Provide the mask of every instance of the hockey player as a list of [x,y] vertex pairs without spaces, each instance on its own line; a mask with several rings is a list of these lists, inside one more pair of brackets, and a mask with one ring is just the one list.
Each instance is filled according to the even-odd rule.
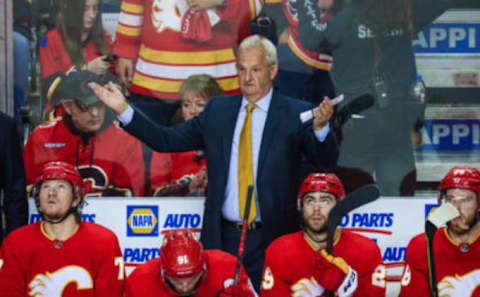
[[166,231],[159,258],[153,259],[137,267],[127,279],[126,297],[151,297],[162,296],[169,297],[180,296],[203,297],[252,297],[257,296],[242,266],[240,280],[238,284],[232,284],[236,266],[236,258],[228,253],[218,250],[210,250],[204,251],[202,245],[189,230],[182,229]]
[[297,204],[303,220],[303,230],[279,237],[267,248],[261,292],[261,297],[267,297],[306,296],[310,297],[325,296],[325,290],[336,292],[339,297],[352,296],[372,297],[377,296],[385,297],[386,270],[383,264],[379,248],[372,240],[357,234],[337,228],[334,238],[333,256],[325,252],[327,238],[326,225],[329,212],[336,205],[337,201],[345,198],[344,189],[339,179],[333,174],[314,173],[308,176],[303,182],[299,191]]
[[73,71],[67,76],[60,77],[51,89],[53,103],[57,102],[65,107],[66,114],[61,118],[41,125],[35,129],[29,137],[25,146],[24,155],[27,185],[31,185],[40,173],[43,164],[52,161],[64,161],[74,165],[88,185],[85,195],[89,196],[142,196],[144,191],[145,169],[142,154],[141,143],[121,129],[113,122],[114,118],[112,112],[103,105],[87,85],[91,81],[103,84],[112,78],[110,74],[102,77],[88,71]]
[[[466,296],[475,297],[480,296],[480,196],[480,172],[477,168],[465,167],[454,167],[446,175],[440,183],[440,192],[437,200],[442,203],[452,203],[458,210],[461,215],[447,223],[447,227],[439,228],[436,233],[433,242],[437,285],[439,296],[462,297]],[[401,282],[401,290],[399,297],[430,296],[427,249],[425,235],[422,233],[413,238],[408,245],[406,255],[406,263]]]
[[82,192],[83,182],[81,177],[72,165],[62,162],[50,162],[45,165],[35,182],[34,191],[34,197],[38,211],[44,221],[28,225],[16,230],[7,236],[0,250],[0,297],[19,297],[30,296],[43,297],[104,296],[119,297],[124,295],[124,270],[123,259],[117,238],[113,232],[97,224],[80,221],[82,206],[84,202]]

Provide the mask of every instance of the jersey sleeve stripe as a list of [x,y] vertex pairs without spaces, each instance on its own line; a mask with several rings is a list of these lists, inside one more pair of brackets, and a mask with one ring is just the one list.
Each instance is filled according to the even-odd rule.
[[143,14],[144,10],[144,7],[141,5],[134,4],[130,3],[128,3],[125,1],[123,1],[121,6],[121,10],[126,13],[141,14]]

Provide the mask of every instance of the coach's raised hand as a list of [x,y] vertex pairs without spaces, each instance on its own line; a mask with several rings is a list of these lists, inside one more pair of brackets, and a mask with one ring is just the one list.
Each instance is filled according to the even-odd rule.
[[94,82],[87,84],[94,92],[99,99],[108,107],[118,114],[122,114],[127,108],[128,104],[126,99],[124,95],[123,95],[119,86],[111,82],[110,82],[104,87]]
[[331,99],[325,96],[324,99],[314,111],[315,115],[314,119],[313,124],[315,130],[319,130],[323,128],[327,124],[329,120],[332,116],[334,111],[334,107],[333,109],[334,104],[332,103]]

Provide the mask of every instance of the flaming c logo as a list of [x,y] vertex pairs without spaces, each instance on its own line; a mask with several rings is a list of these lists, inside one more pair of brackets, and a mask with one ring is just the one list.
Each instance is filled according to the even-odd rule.
[[76,283],[77,290],[93,289],[93,282],[89,273],[83,267],[72,265],[61,268],[52,273],[47,272],[44,274],[37,274],[29,284],[30,289],[29,294],[30,296],[41,297],[61,297],[65,288],[71,283]]

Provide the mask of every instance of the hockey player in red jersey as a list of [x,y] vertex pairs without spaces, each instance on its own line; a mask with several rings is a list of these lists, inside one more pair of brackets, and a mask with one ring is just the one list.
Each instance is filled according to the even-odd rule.
[[27,296],[46,297],[87,297],[100,296],[119,297],[124,295],[124,270],[123,259],[117,238],[113,232],[97,224],[80,221],[82,206],[84,202],[82,192],[83,182],[81,177],[72,165],[62,162],[50,162],[45,165],[36,180],[34,188],[34,195],[37,209],[44,221],[22,227],[9,234],[0,249],[0,297],[23,297]]
[[64,105],[66,113],[60,119],[38,126],[28,138],[24,152],[24,156],[27,184],[31,185],[39,174],[43,165],[51,161],[63,161],[74,165],[88,185],[85,195],[89,196],[142,196],[144,191],[145,167],[143,160],[141,143],[124,131],[113,122],[114,118],[113,112],[103,105],[87,85],[90,81],[94,81],[104,85],[114,75],[107,75],[102,77],[88,71],[72,71],[68,76],[64,76],[53,91],[54,102]]
[[164,238],[159,258],[153,259],[137,267],[127,279],[126,297],[155,297],[160,296],[169,297],[180,296],[203,297],[254,297],[256,294],[243,268],[241,268],[239,284],[233,284],[236,265],[236,258],[228,253],[218,250],[203,250],[202,245],[189,230],[181,229],[168,231],[164,234]]
[[[460,216],[448,222],[447,227],[439,228],[436,233],[433,240],[434,252],[434,259],[438,292],[438,296],[461,297],[480,297],[480,291],[480,172],[477,168],[465,167],[454,167],[446,175],[440,184],[439,203],[451,203],[458,209]],[[400,297],[430,296],[429,275],[428,271],[426,242],[425,235],[422,233],[413,238],[408,245],[406,255],[406,263],[401,282],[401,288]]]
[[280,237],[270,244],[266,252],[262,285],[260,297],[275,297],[298,296],[310,297],[325,296],[325,290],[336,292],[336,296],[342,297],[353,296],[371,297],[376,296],[385,296],[386,270],[383,264],[379,248],[372,240],[357,234],[337,228],[334,239],[333,256],[325,252],[327,236],[326,226],[328,214],[338,201],[345,198],[345,191],[339,179],[333,174],[314,173],[308,176],[303,182],[300,188],[298,198],[298,209],[303,220],[303,230]]

